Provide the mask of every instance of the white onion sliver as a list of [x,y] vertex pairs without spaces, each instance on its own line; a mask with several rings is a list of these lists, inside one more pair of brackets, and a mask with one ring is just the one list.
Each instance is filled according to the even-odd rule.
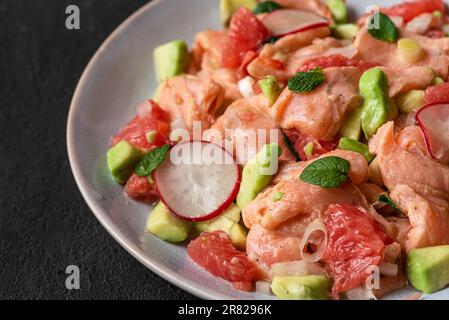
[[[318,219],[316,219],[308,225],[301,240],[299,249],[300,249],[301,258],[309,262],[318,262],[322,257],[326,248],[327,244],[327,231],[325,225]],[[320,231],[324,233],[324,240],[320,245],[315,253],[311,254],[304,252],[304,248],[308,242],[311,235],[316,231]]]
[[372,290],[365,287],[365,286],[361,286],[350,290],[346,292],[346,295],[349,300],[377,300],[377,298],[374,294]]
[[254,94],[253,85],[255,81],[252,77],[248,76],[238,82],[238,87],[241,94],[244,98],[249,98],[253,96],[254,96]]
[[272,277],[296,276],[317,275],[325,275],[325,272],[323,268],[317,264],[312,262],[308,262],[303,260],[295,261],[281,263],[277,263],[272,265],[271,273]]
[[271,287],[271,283],[267,281],[257,281],[256,284],[256,292],[266,295],[272,295]]
[[420,33],[418,34],[423,34],[427,32],[430,28],[433,20],[433,14],[429,13],[425,13],[418,16],[409,22],[407,23],[406,28],[405,26],[406,31]]
[[399,269],[398,270],[398,265],[396,264],[391,263],[383,262],[379,267],[380,274],[386,276],[393,277],[397,276]]

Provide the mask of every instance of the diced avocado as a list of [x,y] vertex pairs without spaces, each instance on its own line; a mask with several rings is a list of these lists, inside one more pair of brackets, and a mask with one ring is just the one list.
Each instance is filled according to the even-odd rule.
[[239,249],[244,250],[246,245],[246,237],[247,233],[244,227],[239,224],[241,217],[241,209],[234,204],[231,204],[230,207],[217,217],[207,221],[202,222],[198,222],[194,224],[194,228],[197,233],[208,232],[219,230],[226,232],[229,236],[233,244]]
[[314,150],[314,144],[313,142],[309,142],[303,149],[304,152],[306,156],[310,157],[313,156]]
[[346,5],[344,1],[345,0],[326,0],[326,4],[328,8],[329,8],[336,23],[346,23],[348,18],[347,9]]
[[284,195],[285,194],[281,192],[276,192],[273,196],[272,198],[272,202],[277,202],[282,200]]
[[438,77],[436,77],[433,79],[431,84],[433,85],[437,85],[441,84],[445,82],[443,78],[442,80],[442,78],[437,76]]
[[160,201],[153,210],[150,215],[147,222],[147,231],[153,234],[162,240],[167,241],[173,243],[177,243],[182,242],[188,238],[190,228],[190,224],[178,218]]
[[189,56],[188,47],[186,43],[182,40],[177,40],[167,43],[156,48],[154,52],[154,59],[157,77],[158,81],[162,82],[168,79],[186,72],[187,67],[189,62]]
[[240,250],[245,251],[246,249],[247,230],[239,223],[237,223],[232,227],[230,231],[229,236],[234,246]]
[[356,140],[360,140],[361,135],[362,131],[361,122],[361,116],[362,108],[357,108],[352,110],[346,114],[342,125],[340,129],[340,136],[345,137],[347,137]]
[[279,298],[283,300],[329,300],[328,292],[331,290],[331,282],[326,276],[308,275],[310,276],[298,276],[276,277],[273,280],[271,287],[274,294]]
[[425,293],[432,293],[442,289],[449,284],[449,245],[442,245],[444,246],[439,246],[417,249],[411,250],[407,257],[407,271],[408,277],[412,285],[417,289]]
[[126,141],[122,141],[113,147],[107,152],[107,164],[110,171],[116,182],[120,184],[124,184],[132,174],[135,168],[144,156],[142,152],[134,147]]
[[373,68],[364,72],[359,82],[360,92],[364,99],[364,103],[361,115],[361,120],[362,128],[367,138],[371,137],[376,133],[378,128],[387,122],[393,119],[397,116],[398,112],[396,105],[389,97],[389,84],[387,75],[379,68]]
[[271,170],[277,168],[277,164],[273,163],[273,161],[278,161],[278,157],[281,155],[282,151],[278,144],[266,144],[261,150],[243,169],[241,186],[237,198],[236,204],[241,210],[247,204],[255,199],[259,192],[269,185],[275,173]]
[[257,0],[220,0],[220,15],[222,24],[224,27],[228,26],[231,19],[234,14],[240,7],[244,6],[251,10],[251,11],[257,6],[258,2]]
[[421,108],[424,104],[424,100],[425,92],[422,90],[411,90],[399,96],[396,101],[397,105],[398,108],[401,113],[403,113],[407,114],[413,111],[416,111]]
[[262,91],[262,92],[268,100],[271,106],[272,105],[276,102],[276,101],[281,93],[282,90],[277,81],[275,77],[270,75],[266,78],[259,81],[259,86]]
[[356,37],[356,36],[360,29],[356,24],[339,24],[331,26],[331,31],[333,36],[340,39],[346,39],[350,40]]
[[369,163],[374,159],[374,156],[370,153],[369,148],[366,144],[360,142],[350,138],[344,137],[340,139],[339,144],[339,149],[357,152],[363,155]]

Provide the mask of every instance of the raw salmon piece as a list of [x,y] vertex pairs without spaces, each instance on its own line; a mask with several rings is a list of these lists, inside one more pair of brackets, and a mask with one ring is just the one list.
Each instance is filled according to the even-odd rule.
[[411,38],[419,42],[424,50],[425,54],[423,59],[416,63],[412,64],[402,61],[397,53],[397,44],[391,44],[387,42],[378,40],[371,36],[365,28],[357,35],[354,45],[358,51],[356,58],[377,63],[383,66],[399,70],[398,72],[403,72],[412,66],[429,67],[434,70],[436,74],[445,79],[447,78],[449,70],[449,38],[445,38],[433,39],[413,33],[402,31],[401,37]]
[[416,193],[413,189],[406,185],[397,185],[391,193],[391,197],[401,209],[409,217],[411,228],[407,235],[405,243],[405,248],[408,253],[411,249],[449,244],[449,209],[435,208],[423,197]]
[[[369,171],[368,164],[365,157],[359,153],[343,150],[337,149],[321,156],[320,158],[333,156],[342,158],[350,162],[351,166],[349,174],[350,179],[353,184],[357,185],[364,182],[368,179],[369,175]],[[303,170],[310,164],[316,160],[297,162],[287,162],[281,163],[279,170],[277,174],[273,180],[273,183],[276,184],[282,181],[297,181]]]
[[310,136],[325,141],[330,141],[334,140],[341,126],[347,111],[359,107],[362,103],[362,99],[359,93],[358,84],[361,74],[360,69],[353,67],[336,67],[323,70],[326,78],[325,83],[310,93],[306,94],[299,94],[291,92],[288,88],[285,89],[275,104],[271,109],[273,117],[280,127],[287,129],[296,129],[300,131],[305,135]]
[[424,89],[430,85],[435,76],[435,74],[433,70],[427,67],[422,66],[410,67],[405,69],[401,69],[389,67],[381,67],[387,76],[389,80],[389,97],[395,97],[402,93],[407,92],[411,90],[417,90]]
[[402,148],[395,138],[394,131],[394,122],[388,122],[379,129],[377,133],[370,141],[370,149],[372,153],[377,154],[380,171],[385,184],[390,191],[399,185],[407,185],[434,205],[449,213],[449,167],[448,167],[437,162],[413,153]]
[[[255,224],[260,224],[265,228],[270,229],[274,229],[288,220],[300,215],[311,215],[314,217],[319,217],[325,212],[330,204],[343,203],[355,206],[359,206],[365,201],[359,191],[352,184],[347,184],[335,189],[326,189],[303,182],[298,179],[297,181],[282,181],[274,186],[270,187],[258,195],[256,199],[244,207],[242,215],[245,224],[249,229]],[[280,201],[272,202],[274,195],[280,192],[284,195]]]
[[361,183],[358,187],[370,205],[372,205],[379,201],[379,197],[387,192],[377,185],[372,183]]
[[269,75],[273,75],[280,81],[286,82],[291,77],[295,74],[294,70],[287,68],[286,65],[290,56],[297,51],[310,45],[319,38],[324,38],[330,36],[330,29],[327,27],[322,27],[282,37],[274,44],[265,44],[258,57],[251,62],[247,67],[248,73],[255,78],[263,78]]
[[421,129],[417,126],[409,126],[406,127],[398,133],[396,139],[400,147],[405,150],[413,154],[419,156],[426,157],[431,160],[432,158],[427,148]]
[[225,31],[217,31],[209,30],[207,31],[199,32],[196,36],[194,44],[192,49],[190,63],[190,69],[188,73],[195,74],[201,70],[209,74],[220,67],[221,63],[223,42],[225,37]]
[[238,100],[228,107],[223,115],[219,117],[214,125],[203,133],[203,140],[210,141],[222,145],[234,154],[239,164],[246,164],[265,144],[272,143],[278,143],[283,151],[281,157],[284,160],[293,160],[293,157],[284,144],[280,131],[268,113],[269,104],[266,98],[262,95],[258,95],[251,98]]
[[216,113],[220,108],[223,102],[224,96],[224,92],[221,86],[212,81],[205,79],[201,79],[195,76],[189,75],[183,75],[169,79],[161,92],[159,100],[161,108],[165,110],[169,115],[171,121],[181,120],[184,123],[187,130],[192,131],[194,121],[200,121],[202,129],[208,129],[215,120]]

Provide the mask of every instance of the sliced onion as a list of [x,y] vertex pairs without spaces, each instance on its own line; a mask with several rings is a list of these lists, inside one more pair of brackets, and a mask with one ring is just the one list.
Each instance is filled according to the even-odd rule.
[[377,300],[377,297],[376,297],[371,289],[366,288],[366,286],[361,286],[350,290],[346,292],[346,295],[349,300]]
[[296,261],[281,263],[277,263],[272,265],[271,273],[273,277],[298,276],[313,275],[325,275],[325,271],[319,264],[302,260],[298,260],[300,261]]
[[386,276],[390,277],[394,277],[397,276],[399,269],[398,265],[396,264],[384,262],[383,263],[379,265],[379,270],[380,274]]
[[[317,219],[308,225],[301,240],[299,250],[300,248],[301,258],[309,262],[318,262],[322,257],[326,248],[327,244],[327,231],[325,226],[321,220]],[[308,244],[310,236],[317,231],[324,233],[324,239],[320,245],[315,253],[311,254],[304,252],[304,247]]]
[[247,76],[238,82],[238,87],[241,94],[244,98],[249,98],[255,95],[254,91],[253,86],[255,82],[254,78]]
[[416,119],[424,135],[427,147],[433,158],[444,163],[448,163],[449,161],[449,103],[438,103],[425,106],[416,114]]
[[433,14],[431,13],[425,13],[418,16],[409,22],[407,23],[406,28],[405,26],[406,31],[413,32],[421,34],[423,34],[429,31],[431,25],[434,18]]
[[272,295],[271,287],[271,283],[267,281],[257,281],[256,284],[256,292],[266,295]]
[[136,108],[137,113],[140,118],[145,118],[152,110],[152,106],[151,102],[147,100],[138,104]]

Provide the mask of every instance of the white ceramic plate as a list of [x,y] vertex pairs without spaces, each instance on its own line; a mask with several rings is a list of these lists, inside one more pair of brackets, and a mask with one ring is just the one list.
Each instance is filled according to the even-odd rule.
[[[72,170],[81,193],[99,221],[116,240],[138,260],[159,275],[179,287],[199,297],[207,299],[269,299],[270,297],[254,293],[247,293],[235,290],[229,283],[210,275],[187,259],[185,248],[164,242],[148,234],[144,230],[146,219],[151,210],[150,206],[126,199],[122,187],[114,183],[107,169],[105,158],[110,136],[126,123],[135,113],[136,104],[152,96],[156,86],[152,57],[153,49],[160,44],[175,39],[185,39],[192,44],[195,33],[207,29],[219,29],[219,0],[155,0],[139,10],[124,22],[105,42],[92,59],[82,76],[75,92],[70,110],[67,129],[67,146]],[[374,1],[360,0],[348,0],[353,13],[361,14]],[[410,294],[410,288],[392,296],[396,298]],[[449,298],[449,292],[435,294],[433,298]],[[376,3],[382,5],[397,2],[383,0]]]

